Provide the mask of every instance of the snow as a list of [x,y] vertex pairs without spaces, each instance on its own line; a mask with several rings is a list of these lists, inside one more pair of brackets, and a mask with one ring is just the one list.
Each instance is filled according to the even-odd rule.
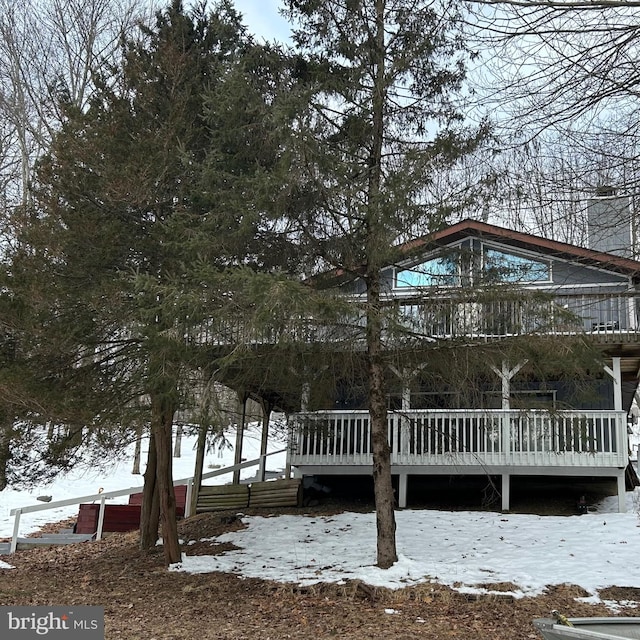
[[[239,548],[216,555],[188,555],[195,540],[184,540],[182,562],[169,568],[174,572],[205,573],[219,571],[301,585],[328,582],[340,584],[347,580],[361,580],[371,585],[395,589],[428,582],[442,583],[462,592],[485,593],[501,592],[519,597],[539,595],[548,586],[568,583],[581,586],[591,595],[583,600],[597,603],[599,591],[608,586],[640,587],[640,570],[636,570],[640,534],[639,493],[627,493],[627,513],[617,513],[617,497],[609,498],[597,505],[597,509],[581,516],[546,516],[465,511],[405,510],[396,512],[398,560],[389,571],[376,568],[376,530],[374,513],[346,513],[331,515],[241,516],[246,528],[204,542],[214,546],[228,541]],[[96,493],[100,487],[106,492],[140,484],[141,478],[130,475],[131,459],[124,459],[107,474],[78,469],[48,486],[40,486],[28,492],[5,490],[0,493],[0,537],[10,537],[14,526],[9,510],[34,503],[37,496],[51,494],[53,501]],[[37,529],[43,524],[76,515],[77,506],[23,515],[20,536]],[[193,439],[184,438],[183,457],[174,460],[174,478],[189,477],[193,472]],[[208,453],[204,469],[233,464],[233,450],[227,449]],[[243,458],[251,459],[259,455],[259,430],[246,436]],[[284,453],[269,457],[269,470],[284,468]],[[206,482],[226,483],[230,476],[222,476]],[[245,480],[255,474],[255,468],[242,471]],[[271,443],[270,450],[282,448],[282,442]],[[0,569],[10,565],[0,560]],[[512,584],[506,593],[504,583]]]
[[534,596],[543,592],[548,585],[567,583],[579,585],[595,596],[600,589],[609,586],[640,586],[640,575],[634,575],[640,530],[636,513],[595,512],[580,516],[545,516],[480,512],[452,512],[428,510],[404,510],[396,512],[399,561],[386,571],[375,567],[375,518],[373,513],[346,513],[328,516],[243,517],[248,528],[218,537],[216,543],[231,542],[240,549],[213,556],[191,556],[183,554],[182,562],[172,567],[174,571],[197,573],[219,571],[304,585],[322,582],[340,582],[348,579],[361,580],[371,585],[395,589],[430,581],[448,585],[462,592],[493,593],[492,584],[510,582],[515,587],[507,592],[517,597]]

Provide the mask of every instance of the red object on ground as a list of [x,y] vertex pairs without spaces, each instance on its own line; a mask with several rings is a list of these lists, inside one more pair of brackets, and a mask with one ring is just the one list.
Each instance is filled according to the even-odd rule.
[[[140,518],[142,494],[131,494],[128,505],[105,505],[103,532],[125,532],[138,529],[140,525]],[[97,531],[100,503],[95,504],[80,504],[77,523],[75,529],[75,533],[92,534]],[[186,485],[179,485],[175,487],[176,501],[176,510],[178,517],[184,516],[186,497]]]

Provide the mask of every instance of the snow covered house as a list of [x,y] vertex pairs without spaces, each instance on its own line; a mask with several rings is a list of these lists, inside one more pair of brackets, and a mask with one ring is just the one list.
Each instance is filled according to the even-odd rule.
[[[640,324],[638,302],[640,262],[623,255],[570,245],[472,220],[466,220],[399,248],[399,257],[383,271],[383,296],[401,330],[387,342],[388,432],[399,507],[411,506],[412,484],[418,476],[490,476],[499,480],[502,509],[509,510],[512,477],[615,478],[620,510],[624,510],[625,475],[629,462],[627,419],[636,390],[640,366]],[[288,463],[296,476],[331,478],[342,483],[371,473],[371,444],[362,343],[362,319],[352,316],[340,327],[311,329],[296,364],[278,372],[277,366],[246,387],[250,393],[286,410],[290,428]],[[366,290],[357,275],[335,274],[331,284],[356,305]]]

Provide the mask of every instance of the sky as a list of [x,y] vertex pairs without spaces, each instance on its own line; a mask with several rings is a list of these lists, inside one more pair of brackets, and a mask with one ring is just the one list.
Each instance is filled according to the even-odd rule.
[[[627,493],[627,513],[618,513],[616,496],[592,506],[589,514],[570,516],[545,516],[491,512],[419,510],[408,509],[396,512],[399,561],[386,572],[375,567],[375,521],[373,513],[344,513],[330,516],[309,514],[270,516],[241,516],[247,528],[204,541],[212,546],[231,541],[238,549],[218,555],[189,555],[189,546],[196,541],[184,540],[182,561],[170,569],[176,572],[205,573],[216,571],[233,572],[237,575],[305,585],[321,582],[339,583],[354,578],[372,585],[395,589],[426,582],[436,582],[466,593],[493,593],[492,583],[513,583],[513,597],[535,596],[549,586],[566,583],[582,586],[589,594],[585,601],[600,602],[599,591],[608,586],[640,587],[640,573],[637,569],[640,540],[640,493]],[[0,491],[0,537],[11,537],[13,526],[10,509],[35,503],[38,495],[50,495],[54,501],[96,493],[100,487],[107,491],[139,485],[143,478],[131,475],[132,453],[106,473],[79,469],[47,486],[37,487],[28,492]],[[20,537],[38,529],[44,523],[58,521],[77,513],[77,506],[22,516]],[[174,478],[192,476],[194,460],[194,438],[184,438],[181,458],[175,460]],[[233,464],[233,449],[210,451],[205,460],[205,470]],[[254,428],[246,437],[242,456],[251,460],[259,453],[259,430]],[[269,470],[274,471],[284,468],[284,453],[270,457]],[[11,556],[2,556],[0,568],[10,567]],[[282,442],[271,442],[270,451],[282,448]],[[243,477],[248,480],[255,470],[243,470]],[[216,483],[228,482],[228,478],[217,478]],[[124,497],[113,502],[127,502]],[[606,603],[615,610],[616,603]]]
[[286,21],[279,14],[280,0],[233,0],[236,8],[243,16],[243,22],[249,27],[249,31],[259,38],[270,42],[276,40],[281,42],[287,39],[290,34],[290,29]]

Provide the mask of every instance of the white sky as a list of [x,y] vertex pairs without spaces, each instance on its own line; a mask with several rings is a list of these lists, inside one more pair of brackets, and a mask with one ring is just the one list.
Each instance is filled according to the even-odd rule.
[[243,16],[243,21],[248,27],[250,32],[259,38],[263,39],[270,42],[276,40],[282,42],[286,40],[290,34],[290,30],[288,24],[279,14],[280,0],[234,0],[234,4],[236,8]]
[[[432,580],[464,592],[491,593],[491,583],[510,582],[516,586],[512,592],[516,597],[539,594],[546,586],[567,583],[579,585],[592,594],[591,600],[598,601],[598,591],[607,586],[640,587],[638,552],[640,545],[640,525],[637,494],[627,493],[628,513],[616,514],[617,498],[613,497],[596,506],[598,510],[582,516],[560,517],[484,512],[450,512],[430,510],[405,510],[397,512],[397,539],[400,561],[391,569],[383,572],[375,567],[375,522],[373,513],[347,513],[329,516],[244,517],[247,528],[209,541],[212,546],[228,540],[240,548],[217,556],[189,556],[189,540],[185,540],[183,562],[172,570],[192,572],[230,571],[242,576],[305,584],[360,579],[373,585],[397,588]],[[38,495],[51,495],[54,501],[96,493],[100,487],[108,491],[140,485],[142,477],[131,475],[130,456],[113,469],[102,473],[77,470],[49,485],[22,492],[7,490],[0,492],[0,537],[11,537],[14,519],[8,515],[12,508],[34,504]],[[25,535],[47,522],[57,521],[76,514],[77,506],[24,515],[19,535]],[[174,478],[190,477],[194,469],[193,438],[183,441],[182,458],[174,459]],[[208,453],[205,463],[206,470],[233,463],[233,450]],[[242,457],[253,459],[259,450],[259,431],[254,431],[246,439]],[[285,462],[283,453],[270,458],[269,470],[282,469]],[[281,449],[283,443],[273,442],[269,450]],[[5,556],[0,568],[5,568],[11,557]],[[244,477],[249,477],[256,471],[244,470]]]

